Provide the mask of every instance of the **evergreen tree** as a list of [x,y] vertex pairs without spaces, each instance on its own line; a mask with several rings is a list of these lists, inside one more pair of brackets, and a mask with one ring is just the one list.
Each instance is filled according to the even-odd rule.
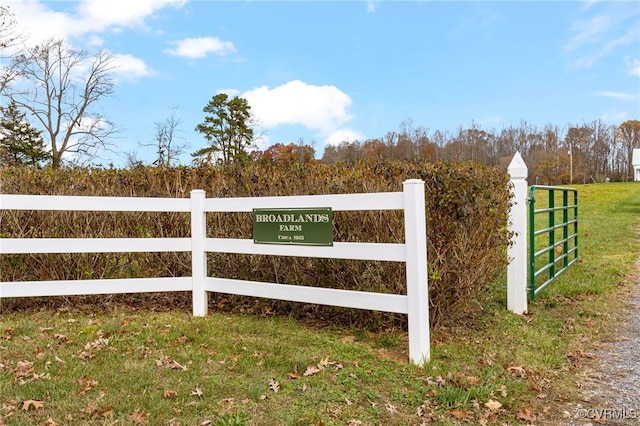
[[45,149],[44,141],[41,135],[42,131],[35,129],[25,118],[25,113],[19,110],[15,102],[11,102],[7,107],[0,107],[0,164],[7,165],[37,165],[50,159],[50,155]]
[[209,141],[210,145],[197,151],[191,155],[197,160],[210,162],[213,158],[225,164],[232,162],[241,162],[250,159],[245,149],[250,147],[254,136],[250,111],[250,106],[247,100],[236,96],[231,99],[224,93],[220,93],[212,98],[203,110],[207,114],[203,123],[197,125],[195,130],[202,134]]

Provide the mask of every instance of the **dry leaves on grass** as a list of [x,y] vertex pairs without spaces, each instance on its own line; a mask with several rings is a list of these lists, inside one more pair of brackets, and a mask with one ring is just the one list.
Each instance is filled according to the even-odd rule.
[[530,408],[524,408],[520,409],[516,414],[515,418],[519,420],[522,420],[528,423],[528,424],[532,424],[536,421],[537,417]]
[[136,409],[129,417],[129,418],[133,423],[140,424],[147,424],[149,420],[150,414],[143,411],[139,409]]
[[82,395],[89,391],[90,390],[99,383],[96,381],[87,376],[83,376],[83,377],[77,380],[77,385],[78,383],[79,388],[77,392],[78,395]]
[[276,393],[280,390],[280,386],[279,382],[274,379],[270,379],[269,384],[268,382],[269,389]]
[[463,409],[453,409],[448,412],[454,417],[459,420],[469,420],[473,419],[473,415],[472,415],[471,411]]
[[495,412],[499,410],[502,406],[503,405],[499,402],[494,400],[489,400],[483,405],[486,407]]
[[26,411],[30,410],[33,407],[34,410],[43,409],[44,405],[42,401],[30,399],[23,402],[22,409],[22,410]]
[[[104,348],[108,346],[110,342],[108,338],[100,337],[99,338],[91,342],[89,342],[84,345],[84,349],[88,351],[93,349],[94,350],[99,350]],[[98,333],[100,334],[100,330]]]
[[187,367],[180,364],[179,363],[168,356],[163,356],[155,362],[158,367],[165,367],[169,369],[185,371],[187,370]]
[[163,396],[164,398],[168,399],[172,398],[177,397],[177,391],[168,389],[166,389],[165,391],[164,389]]
[[20,381],[24,379],[32,376],[34,372],[34,363],[29,361],[18,361],[14,370],[14,374],[16,378]]
[[[315,365],[308,365],[303,375],[305,377],[312,376],[324,370],[329,366],[334,366],[336,370],[340,370],[340,369],[344,368],[342,364],[338,362],[333,361],[329,361],[328,357],[321,359],[319,363]],[[289,373],[289,377],[294,378],[298,377],[291,377],[291,373]]]
[[81,410],[83,413],[87,414],[91,417],[103,417],[101,418],[110,417],[113,413],[113,407],[109,406],[106,406],[100,409],[97,404],[93,403],[89,403],[85,408]]
[[507,366],[507,370],[513,375],[517,377],[525,378],[526,376],[527,370],[522,366],[515,363],[511,363]]
[[588,352],[587,352],[580,350],[578,351],[572,352],[567,355],[567,358],[574,363],[577,363],[580,359],[585,358],[590,359],[594,358],[594,355]]

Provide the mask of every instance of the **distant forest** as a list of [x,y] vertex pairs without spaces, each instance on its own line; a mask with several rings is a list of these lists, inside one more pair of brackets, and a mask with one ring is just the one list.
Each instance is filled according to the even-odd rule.
[[[541,129],[523,120],[518,126],[507,127],[498,131],[481,129],[475,122],[467,128],[460,128],[454,132],[431,131],[424,126],[414,126],[412,120],[407,120],[400,124],[398,131],[390,131],[382,138],[328,145],[325,149],[321,161],[331,164],[344,161],[353,162],[360,160],[395,159],[412,159],[431,162],[441,161],[462,162],[468,161],[477,162],[490,166],[507,167],[515,153],[520,152],[529,169],[529,184],[559,184],[633,180],[632,154],[634,148],[640,148],[640,120],[628,120],[617,126],[604,124],[601,120],[575,125],[571,124],[564,127],[548,124]],[[313,148],[307,145],[277,144],[265,150],[255,153],[252,157],[276,162],[303,161],[313,158]]]

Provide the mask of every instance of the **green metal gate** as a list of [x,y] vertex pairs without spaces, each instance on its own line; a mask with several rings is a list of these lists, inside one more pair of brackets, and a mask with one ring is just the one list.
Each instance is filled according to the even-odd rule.
[[[529,296],[532,301],[538,293],[578,259],[578,197],[576,189],[550,186],[531,186],[529,192]],[[536,207],[536,197],[537,193],[543,196]]]

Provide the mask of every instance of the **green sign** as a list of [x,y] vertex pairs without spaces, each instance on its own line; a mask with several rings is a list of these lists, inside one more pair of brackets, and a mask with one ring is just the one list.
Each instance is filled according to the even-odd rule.
[[289,209],[253,209],[253,233],[254,243],[267,244],[289,244],[298,245],[333,246],[332,212],[331,208],[319,208],[313,209],[297,208]]

